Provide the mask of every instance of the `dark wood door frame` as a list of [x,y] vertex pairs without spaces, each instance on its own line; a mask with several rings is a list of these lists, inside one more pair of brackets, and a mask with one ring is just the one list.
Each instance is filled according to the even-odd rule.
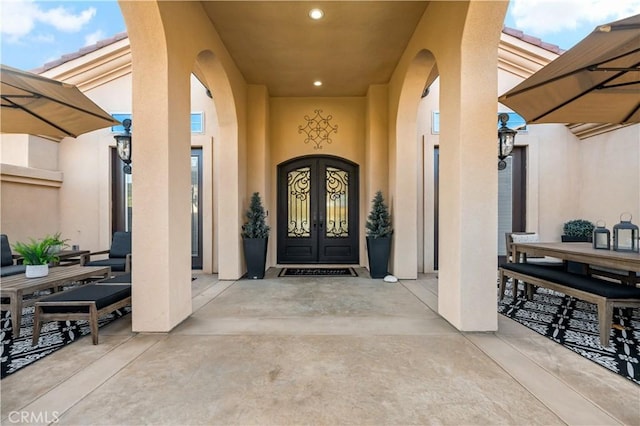
[[[197,176],[192,176],[192,184],[191,188],[192,196],[192,212],[194,203],[197,213],[195,216],[192,214],[192,269],[202,269],[203,265],[203,204],[202,200],[203,196],[203,172],[202,168],[203,160],[203,153],[202,148],[191,148],[191,158],[197,158]],[[198,181],[194,190],[194,177]]]

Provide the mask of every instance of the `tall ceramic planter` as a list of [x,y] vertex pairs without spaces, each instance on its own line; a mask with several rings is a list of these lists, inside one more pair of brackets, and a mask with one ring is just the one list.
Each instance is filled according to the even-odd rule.
[[391,237],[374,238],[366,237],[367,245],[367,250],[369,263],[369,267],[371,278],[384,278],[388,273],[388,266],[390,254],[391,242]]
[[247,267],[247,277],[251,279],[260,279],[264,278],[265,272],[268,237],[266,238],[244,238],[243,241],[244,254]]
[[27,278],[37,278],[47,276],[49,271],[48,270],[49,266],[46,264],[42,265],[26,265],[26,269],[25,274]]

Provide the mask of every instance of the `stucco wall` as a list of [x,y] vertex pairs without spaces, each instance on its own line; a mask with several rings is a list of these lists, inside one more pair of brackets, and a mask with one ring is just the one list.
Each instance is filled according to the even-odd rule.
[[579,199],[575,216],[593,221],[604,220],[608,229],[612,230],[613,226],[619,222],[621,213],[628,212],[633,216],[633,223],[640,224],[640,125],[635,125],[580,141],[579,156],[577,160],[578,166],[581,172],[580,181],[576,188]]
[[42,185],[35,181],[26,184],[24,183],[8,182],[3,178],[0,188],[0,194],[1,233],[7,234],[11,245],[19,241],[26,242],[30,239],[40,239],[47,235],[51,235],[58,232],[59,212],[60,208],[58,194],[58,188],[46,185]]
[[[60,202],[63,207],[60,217],[60,230],[65,237],[71,240],[68,244],[79,244],[81,248],[94,251],[107,249],[110,245],[112,229],[111,200],[111,149],[115,148],[114,134],[109,127],[74,138],[64,138],[60,144],[60,169],[64,171],[65,179],[60,191]],[[211,272],[217,270],[217,257],[214,253],[213,236],[213,143],[218,128],[214,102],[207,96],[203,85],[193,76],[191,82],[191,112],[204,112],[204,133],[191,133],[191,147],[202,148],[203,154],[203,236],[203,270]],[[93,101],[112,114],[116,113],[131,114],[132,110],[131,88],[132,84],[131,75],[127,74],[85,92]],[[135,180],[136,158],[132,157],[133,175]],[[133,140],[135,145],[135,118],[133,118]]]
[[11,244],[18,241],[25,242],[31,238],[36,239],[59,232],[60,205],[59,196],[63,175],[59,168],[58,155],[59,144],[55,141],[31,135],[4,134],[0,136],[0,168],[1,174],[0,197],[0,232],[7,234]]
[[[277,166],[284,161],[301,156],[314,155],[332,155],[344,158],[359,165],[360,181],[360,233],[361,239],[360,254],[361,264],[367,259],[364,250],[364,220],[368,211],[368,200],[364,193],[364,178],[366,174],[365,159],[365,132],[366,98],[354,97],[352,98],[271,98],[269,123],[270,129],[271,186],[272,190],[268,206],[271,213],[269,221],[274,237],[270,239],[269,257],[272,265],[275,261],[277,226],[276,220],[277,204]],[[312,118],[316,115],[316,110],[321,110],[320,115],[325,118],[331,115],[330,125],[338,127],[337,131],[330,134],[331,143],[321,142],[319,149],[313,142],[305,143],[307,135],[299,132],[299,127],[304,127],[307,123],[305,116]]]

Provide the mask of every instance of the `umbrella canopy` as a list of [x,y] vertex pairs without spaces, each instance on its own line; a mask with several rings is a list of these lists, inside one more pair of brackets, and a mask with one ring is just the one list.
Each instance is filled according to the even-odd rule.
[[600,123],[623,124],[640,122],[640,14],[597,27],[593,32],[572,48],[506,93],[499,97],[499,102],[509,107],[525,118],[528,123]]
[[81,134],[98,129],[114,125],[119,123],[87,97],[75,86],[9,67],[4,65],[0,65],[0,95],[1,99],[0,122],[0,133],[19,133],[62,138],[67,136],[76,137]]

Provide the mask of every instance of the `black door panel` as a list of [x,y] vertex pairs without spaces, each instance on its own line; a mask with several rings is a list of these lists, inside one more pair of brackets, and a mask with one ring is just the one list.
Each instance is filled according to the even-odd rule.
[[278,263],[355,263],[359,262],[358,241],[358,165],[335,157],[325,156],[315,156],[297,159],[281,164],[278,169]]

